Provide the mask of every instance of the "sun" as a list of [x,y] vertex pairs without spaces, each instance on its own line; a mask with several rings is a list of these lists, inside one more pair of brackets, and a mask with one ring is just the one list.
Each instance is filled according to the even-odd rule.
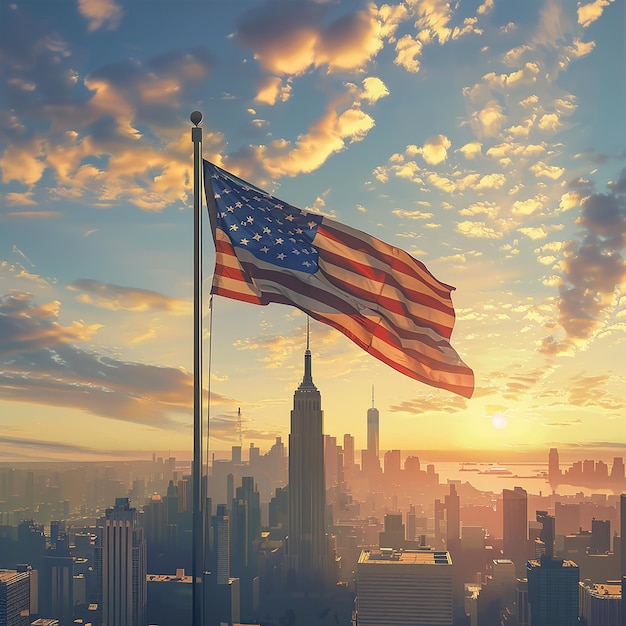
[[507,425],[507,419],[502,413],[498,412],[493,415],[491,421],[493,426],[497,429],[504,429]]

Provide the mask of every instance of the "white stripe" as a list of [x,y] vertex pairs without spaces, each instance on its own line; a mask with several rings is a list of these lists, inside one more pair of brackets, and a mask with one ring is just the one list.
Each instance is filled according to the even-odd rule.
[[[369,245],[389,257],[396,257],[412,268],[423,280],[427,284],[409,285],[411,289],[425,293],[431,293],[431,290],[449,290],[449,287],[437,279],[427,270],[421,267],[417,261],[405,251],[349,226],[324,217],[321,223],[326,224],[339,232],[358,239]],[[319,244],[316,236],[313,243],[317,246],[326,248],[331,245],[342,245],[337,253],[343,256],[352,257],[357,251],[338,242],[331,241],[321,236]],[[361,254],[362,262],[368,265],[383,268],[389,266],[370,255]],[[405,274],[400,275],[414,284],[415,280]],[[440,298],[439,294],[433,293],[435,297]]]
[[[411,349],[422,352],[426,356],[434,360],[455,365],[460,359],[445,337],[428,328],[414,324],[410,327],[405,324],[399,326],[428,338],[439,345],[435,348],[418,340],[403,340],[398,336],[393,324],[372,308],[371,303],[354,297],[346,298],[343,293],[319,274],[305,274],[300,272],[284,271],[298,279],[305,292],[307,283],[332,295],[354,307],[359,314],[384,328],[402,344]],[[359,337],[364,343],[369,344],[373,341],[366,330],[343,312],[315,297],[309,297],[305,294],[293,291],[284,285],[270,280],[257,278],[254,285],[263,293],[281,294],[290,301],[302,307],[328,317],[341,316],[345,321],[342,325]],[[240,285],[246,285],[245,281],[221,277],[219,285],[236,292],[249,293],[248,289],[242,289]],[[276,266],[258,260],[249,251],[239,250],[239,256],[244,260],[253,263],[260,268],[276,271]],[[228,255],[228,267],[240,267],[237,258]],[[381,345],[393,347],[381,339],[376,339]],[[385,348],[378,347],[383,353]]]
[[[422,303],[407,299],[398,288],[371,279],[320,259],[319,266],[321,272],[346,284],[348,290],[352,286],[372,293],[374,298],[379,293],[383,297],[403,303],[409,315],[385,310],[386,317],[392,317],[399,326],[409,328],[415,324],[414,319],[419,318],[433,322],[438,325],[452,329],[455,319],[453,315],[447,314]],[[370,302],[370,306],[380,311],[381,307],[374,302]]]

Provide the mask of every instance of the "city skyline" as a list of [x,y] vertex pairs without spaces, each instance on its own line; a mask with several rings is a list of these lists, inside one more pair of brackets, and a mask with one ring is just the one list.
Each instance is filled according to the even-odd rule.
[[[471,401],[412,381],[359,350],[336,330],[315,322],[310,325],[316,384],[324,397],[325,434],[354,434],[356,450],[366,448],[366,419],[374,383],[381,449],[426,450],[464,454],[493,451],[495,459],[538,454],[554,446],[565,457],[612,458],[626,440],[624,370],[619,348],[624,342],[626,183],[621,118],[626,86],[614,84],[625,60],[614,53],[623,43],[624,5],[604,0],[574,4],[556,0],[510,5],[489,0],[451,6],[441,1],[369,2],[285,2],[165,3],[149,14],[141,4],[105,0],[44,4],[26,1],[0,6],[0,52],[4,67],[0,119],[0,462],[147,457],[154,451],[192,451],[192,267],[191,110],[203,111],[204,156],[302,209],[327,215],[410,252],[440,280],[457,288],[451,295],[458,315],[451,342],[476,375],[476,391]],[[240,440],[267,450],[278,435],[287,440],[291,392],[300,380],[306,317],[295,309],[277,305],[258,307],[215,297],[212,322],[205,302],[205,330],[212,328],[210,446],[220,452]],[[207,228],[204,244],[204,273],[207,295],[215,253]]]

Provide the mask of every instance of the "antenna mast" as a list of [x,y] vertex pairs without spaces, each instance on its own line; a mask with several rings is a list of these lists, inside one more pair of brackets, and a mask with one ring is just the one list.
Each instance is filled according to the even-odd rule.
[[238,420],[237,425],[238,429],[239,443],[240,447],[242,447],[242,421],[241,410],[242,409],[238,408]]

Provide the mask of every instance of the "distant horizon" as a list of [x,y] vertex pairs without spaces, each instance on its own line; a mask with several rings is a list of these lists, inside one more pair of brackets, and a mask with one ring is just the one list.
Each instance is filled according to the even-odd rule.
[[[527,450],[451,449],[400,449],[403,459],[409,456],[419,456],[422,463],[445,463],[456,462],[460,464],[466,463],[497,464],[548,464],[548,448],[536,448]],[[36,458],[30,459],[26,458],[0,459],[0,467],[9,465],[14,467],[54,463],[67,464],[82,464],[115,462],[138,463],[151,462],[153,454],[158,458],[166,459],[172,457],[178,462],[190,463],[192,459],[191,451],[181,450],[163,451],[116,450],[107,455],[94,453],[77,453],[77,459],[47,457],[43,459],[41,455]],[[610,465],[615,457],[626,458],[626,449],[619,446],[598,446],[589,448],[558,448],[560,464],[564,465],[587,459],[606,462]],[[211,459],[222,460],[231,458],[232,449],[217,449],[210,452]],[[250,446],[242,445],[242,462],[248,462],[246,451]],[[381,447],[380,458],[383,462],[385,452],[396,448]],[[360,447],[355,452],[355,461],[360,465]],[[262,455],[268,450],[258,446]]]

